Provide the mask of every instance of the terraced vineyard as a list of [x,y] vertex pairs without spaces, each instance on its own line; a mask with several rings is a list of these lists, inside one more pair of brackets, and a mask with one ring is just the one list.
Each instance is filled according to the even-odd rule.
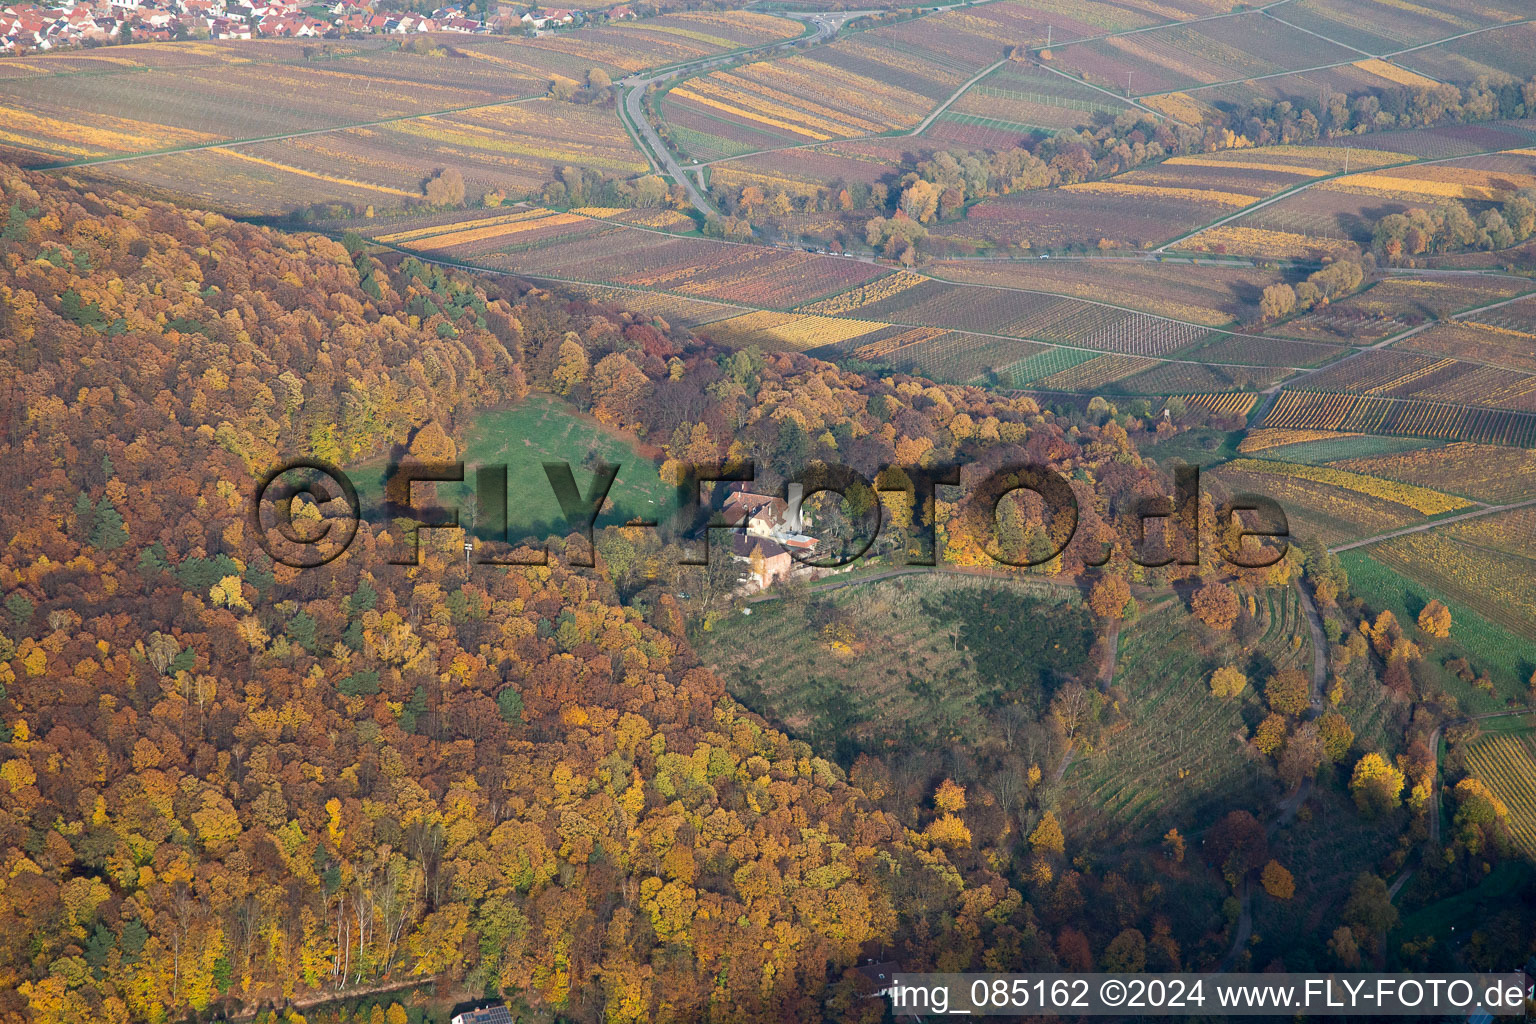
[[[1223,700],[1211,695],[1203,658],[1194,645],[1174,641],[1192,626],[1179,601],[1147,613],[1135,626],[1122,632],[1116,684],[1129,693],[1126,727],[1107,737],[1102,749],[1078,753],[1064,781],[1063,801],[1075,826],[1091,841],[1113,847],[1156,838],[1174,826],[1188,834],[1194,823],[1213,820],[1213,811],[1246,794],[1251,801],[1268,786],[1248,744],[1248,719],[1258,710],[1258,697],[1250,688],[1241,699]],[[1248,656],[1229,651],[1241,668],[1251,659],[1279,668],[1310,665],[1310,635],[1293,588],[1263,590],[1259,609],[1263,632]],[[1204,742],[1190,743],[1193,736],[1206,737]]]
[[1527,732],[1522,734],[1498,734],[1478,739],[1467,751],[1467,763],[1475,777],[1481,780],[1508,808],[1510,834],[1516,845],[1529,858],[1536,859],[1536,734]]

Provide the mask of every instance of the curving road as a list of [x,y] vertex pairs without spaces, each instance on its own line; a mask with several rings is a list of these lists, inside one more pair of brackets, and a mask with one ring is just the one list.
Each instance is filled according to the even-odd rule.
[[815,29],[814,34],[767,44],[760,47],[711,56],[656,72],[638,72],[620,80],[622,117],[638,135],[637,141],[653,167],[682,185],[694,207],[707,216],[717,212],[694,179],[690,177],[664,142],[645,113],[644,99],[651,86],[674,79],[698,75],[736,62],[746,57],[757,58],[777,50],[825,42],[835,37],[847,22],[860,17],[881,13],[877,11],[838,11],[809,14],[787,13],[783,16],[806,21]]

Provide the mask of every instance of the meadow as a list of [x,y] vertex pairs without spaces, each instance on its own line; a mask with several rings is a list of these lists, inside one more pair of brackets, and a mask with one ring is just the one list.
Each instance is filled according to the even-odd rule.
[[[636,450],[631,442],[554,397],[535,393],[508,407],[481,412],[468,427],[459,459],[466,464],[466,482],[437,484],[439,503],[446,507],[457,504],[461,510],[473,508],[476,465],[506,465],[508,485],[508,537],[513,540],[567,535],[570,531],[541,465],[545,461],[567,461],[583,495],[591,476],[589,464],[596,459],[621,466],[609,495],[610,503],[598,517],[597,527],[617,526],[635,518],[658,520],[669,514],[675,503],[675,490],[661,481],[657,462]],[[387,460],[376,460],[351,469],[366,517],[382,511]],[[487,523],[474,522],[474,514],[461,512],[461,521],[473,527],[482,540],[492,540]]]

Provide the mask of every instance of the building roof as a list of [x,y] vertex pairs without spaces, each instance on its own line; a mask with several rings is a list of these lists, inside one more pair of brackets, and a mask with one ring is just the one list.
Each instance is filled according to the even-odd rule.
[[780,556],[789,557],[788,551],[775,541],[740,533],[735,533],[732,539],[732,553],[736,556],[742,558],[750,558],[754,550],[758,550],[766,561]]
[[513,1019],[508,1008],[505,1004],[498,1003],[493,1005],[461,1013],[452,1018],[453,1024],[513,1024]]
[[763,517],[775,524],[781,523],[788,510],[787,504],[778,497],[742,491],[732,491],[727,497],[723,507],[728,511],[738,510],[748,517]]

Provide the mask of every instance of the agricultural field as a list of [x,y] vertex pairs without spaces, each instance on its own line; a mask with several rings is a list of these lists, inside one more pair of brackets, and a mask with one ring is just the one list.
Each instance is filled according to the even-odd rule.
[[[957,89],[968,77],[1003,55],[996,38],[969,33],[960,27],[969,12],[946,12],[917,24],[888,26],[850,36],[803,54],[710,72],[670,87],[662,104],[663,121],[687,134],[673,136],[686,148],[714,136],[755,149],[879,134],[914,127],[926,112]],[[717,143],[692,154],[709,160],[720,155]],[[1022,5],[1005,3],[982,8],[991,12],[994,7],[1024,12]],[[1026,14],[1019,28],[1028,25]]]
[[476,264],[518,273],[597,284],[616,284],[786,311],[795,306],[869,282],[890,272],[886,269],[859,261],[693,237],[679,237],[599,220],[607,230],[584,237],[521,248],[508,247],[477,256]]
[[966,242],[1013,246],[1027,242],[1032,249],[1094,248],[1105,242],[1111,248],[1144,249],[1176,237],[1250,202],[1232,193],[1214,194],[1213,190],[1167,189],[1160,193],[1137,187],[1119,188],[1117,179],[1091,183],[1091,188],[1056,188],[985,200],[971,206],[964,221],[940,226],[940,235]]
[[1306,379],[1307,390],[1435,401],[1536,412],[1536,377],[1495,366],[1460,361],[1452,358],[1387,350],[1361,352],[1357,357],[1324,369]]
[[1244,80],[1323,64],[1349,62],[1355,55],[1349,48],[1312,36],[1254,11],[1211,21],[1174,25],[1072,45],[1056,50],[1053,63],[1095,85],[1137,95],[1171,92],[1209,84]]
[[578,237],[604,231],[602,221],[572,212],[563,213],[535,207],[508,213],[496,213],[472,219],[422,228],[382,233],[372,236],[377,242],[418,252],[450,256],[456,259],[469,259],[483,253],[516,245],[528,245],[554,238]]
[[1464,496],[1474,500],[1496,504],[1536,497],[1536,450],[1459,442],[1441,446],[1435,445],[1397,453],[1361,454],[1338,463],[1339,468],[1388,478]]
[[[1328,464],[1354,472],[1391,479],[1403,479],[1390,473],[1374,471],[1385,463],[1372,461],[1374,457],[1406,452],[1428,451],[1441,447],[1441,443],[1415,438],[1393,437],[1354,433],[1310,430],[1293,430],[1272,428],[1250,431],[1238,445],[1238,452],[1245,455],[1263,453],[1263,458],[1316,466]],[[1423,481],[1405,480],[1448,493],[1461,493],[1451,488],[1437,487]],[[1502,452],[1519,450],[1489,447],[1482,450]]]
[[1484,783],[1509,809],[1509,832],[1515,844],[1527,857],[1536,860],[1536,733],[1527,730],[1519,733],[1499,733],[1479,738],[1466,751],[1467,764],[1473,775]]
[[403,52],[371,39],[328,56],[304,56],[317,48],[296,42],[284,47],[269,43],[265,54],[250,56],[230,45],[207,46],[205,64],[143,68],[133,64],[89,74],[41,74],[31,78],[0,78],[0,106],[7,110],[4,143],[34,152],[38,163],[158,151],[217,141],[260,138],[487,105],[544,92],[549,75],[518,74],[476,61]]
[[480,47],[477,40],[470,48],[495,59],[518,60],[525,46],[542,53],[535,59],[541,64],[562,57],[569,61],[573,79],[578,79],[588,67],[595,65],[627,72],[664,66],[796,37],[805,31],[801,23],[766,13],[741,10],[733,11],[684,11],[640,20],[584,28],[577,32],[556,33],[525,40],[512,40]]
[[[1209,479],[1231,493],[1253,493],[1265,495],[1278,503],[1286,514],[1291,535],[1299,540],[1317,540],[1331,546],[1358,540],[1422,523],[1425,518],[1423,514],[1405,505],[1361,491],[1339,487],[1335,484],[1290,474],[1243,470],[1229,462],[1207,471]],[[1259,460],[1241,460],[1247,463]]]
[[[1536,372],[1536,334],[1516,327],[1505,327],[1486,324],[1470,319],[1436,324],[1395,344],[1395,349],[1461,358],[1526,372]],[[1534,326],[1528,322],[1523,327]]]
[[716,321],[738,316],[747,311],[740,307],[716,301],[694,299],[629,287],[578,284],[563,282],[560,286],[561,292],[576,295],[596,304],[607,306],[616,310],[642,314],[669,324],[692,329]]
[[715,321],[700,329],[701,334],[719,343],[736,347],[758,346],[767,349],[790,348],[800,350],[828,347],[851,343],[855,344],[878,332],[888,332],[891,326],[880,322],[796,313],[782,313],[767,311],[755,311]]
[[1536,25],[1527,23],[1503,27],[1449,43],[1417,50],[1398,59],[1406,67],[1441,80],[1474,81],[1480,76],[1486,76],[1492,81],[1500,81],[1509,75],[1525,81],[1536,74]]
[[1281,272],[1250,267],[1201,264],[1124,262],[1026,261],[1004,264],[957,260],[935,262],[923,268],[925,273],[951,281],[1022,288],[1131,307],[1149,313],[1216,327],[1257,318],[1262,288],[1285,279]]
[[817,146],[766,152],[714,164],[711,169],[712,180],[733,189],[755,184],[771,194],[781,191],[791,195],[803,195],[836,179],[851,183],[872,184],[890,176],[896,164],[927,153],[927,149],[906,138],[876,138],[835,142]]
[[[1188,3],[1186,14],[1176,5],[1093,2],[1065,4],[1055,0],[1001,0],[993,3],[940,12],[918,20],[877,27],[788,58],[760,61],[691,78],[669,89],[660,107],[669,132],[687,154],[703,160],[716,160],[779,147],[909,131],[978,72],[1003,58],[1006,46],[1045,43],[1049,37],[1060,43],[1230,9],[1229,4]],[[936,121],[931,141],[957,145],[970,127],[987,131],[1071,127],[1091,120],[1094,113],[1126,109],[1111,97],[1047,72],[1009,64],[960,97],[953,112]],[[981,126],[966,121],[980,115],[987,119]]]
[[[804,603],[777,601],[751,605],[751,615],[726,616],[693,636],[702,661],[721,676],[733,696],[777,726],[830,752],[847,766],[863,750],[879,751],[901,746],[935,749],[958,745],[981,749],[998,743],[984,723],[1000,702],[1019,703],[1042,709],[1063,679],[1088,671],[1089,619],[1074,591],[1025,581],[999,583],[928,574],[865,584],[816,595]],[[1039,630],[1006,630],[994,624],[1028,620],[1042,624]],[[900,634],[902,644],[890,644],[887,638]]]
[[1283,390],[1260,424],[1265,427],[1336,430],[1522,446],[1536,448],[1536,416],[1521,412],[1473,408],[1443,403],[1316,392]]
[[[1509,554],[1531,561],[1536,561],[1536,508],[1526,506],[1448,525],[1443,528],[1445,535],[1465,543]],[[1536,497],[1528,492],[1525,497]]]
[[1380,0],[1300,0],[1286,5],[1281,15],[1289,24],[1370,53],[1387,53],[1524,18],[1529,12],[1518,0],[1502,0],[1474,5],[1441,0],[1412,4],[1385,3]]
[[1326,466],[1318,466],[1267,459],[1239,458],[1228,463],[1222,468],[1227,471],[1305,480],[1394,503],[1425,516],[1434,516],[1469,508],[1471,501],[1430,489]]
[[[1408,535],[1372,545],[1368,550],[1373,558],[1460,601],[1487,619],[1528,640],[1536,643],[1536,560],[1517,553],[1486,546],[1453,531],[1455,526]],[[1522,521],[1513,521],[1510,526],[1527,525]]]
[[1321,189],[1401,202],[1431,204],[1449,199],[1495,202],[1505,202],[1520,190],[1536,187],[1536,174],[1530,173],[1536,166],[1536,157],[1520,154],[1508,154],[1519,169],[1484,170],[1476,166],[1474,160],[1383,169],[1365,173],[1351,173],[1318,184]]
[[1308,368],[1324,363],[1349,351],[1340,341],[1277,338],[1272,336],[1235,333],[1219,333],[1197,346],[1180,352],[1180,358],[1207,361],[1213,365],[1244,365],[1286,368]]
[[[1122,632],[1114,685],[1128,693],[1125,727],[1106,736],[1101,749],[1079,753],[1064,778],[1062,800],[1075,829],[1092,842],[1118,846],[1158,837],[1174,826],[1187,834],[1213,818],[1211,810],[1266,791],[1265,770],[1247,742],[1252,726],[1262,717],[1261,702],[1251,687],[1240,699],[1222,700],[1211,695],[1208,682],[1212,663],[1187,638],[1195,624],[1178,600],[1169,600],[1149,610]],[[1248,650],[1232,639],[1214,662],[1236,664],[1254,679],[1286,667],[1311,668],[1310,635],[1293,588],[1267,588],[1255,606],[1261,633]]]
[[[1180,248],[1274,258],[1314,258],[1369,247],[1373,226],[1382,216],[1457,199],[1471,203],[1474,210],[1536,184],[1536,159],[1530,156],[1532,121],[1458,126],[1412,133],[1392,132],[1352,137],[1348,148],[1350,173],[1318,179],[1316,184],[1178,244]],[[1391,166],[1415,160],[1446,160],[1450,162]],[[1375,166],[1361,171],[1363,158]],[[1327,148],[1342,152],[1336,144]]]
[[[965,91],[945,113],[956,116],[952,119],[964,124],[967,114],[979,124],[1022,132],[1073,128],[1092,121],[1097,113],[1115,116],[1133,108],[1128,101],[1122,101],[1055,73],[1033,62],[1009,61]],[[927,133],[931,139],[934,133],[931,127]]]
[[1203,408],[1212,413],[1224,416],[1247,416],[1257,402],[1259,395],[1251,393],[1232,392],[1228,393],[1176,395],[1188,406]]
[[1160,357],[1205,338],[1209,331],[1199,326],[1060,296],[1008,288],[963,286],[935,280],[927,280],[846,312],[861,318],[1058,343],[1097,350]]
[[[323,200],[393,208],[420,195],[423,181],[445,165],[459,168],[472,195],[499,189],[520,196],[536,190],[560,167],[575,166],[628,177],[649,168],[612,109],[543,99],[553,80],[582,81],[594,67],[617,77],[627,72],[799,35],[803,27],[791,20],[749,12],[691,12],[540,38],[468,37],[426,54],[407,52],[382,36],[320,47],[306,43],[190,44],[175,62],[156,49],[134,47],[134,57],[88,58],[68,53],[28,59],[29,75],[0,75],[1,144],[10,158],[32,165],[109,159],[134,154],[168,154],[102,165],[95,173],[244,214],[273,214]],[[200,148],[238,140],[249,144],[214,150]],[[72,74],[93,60],[103,68]]]
[[[1367,344],[1385,339],[1432,320],[1449,318],[1522,295],[1531,287],[1526,279],[1488,275],[1474,276],[1418,277],[1393,274],[1351,295],[1272,327],[1269,334],[1298,339],[1353,344]],[[1507,307],[1496,307],[1473,318],[1508,316]],[[1518,312],[1511,329],[1519,330]]]
[[[1338,172],[1345,164],[1382,166],[1411,158],[1393,153],[1351,154],[1339,147],[1285,145],[1170,158],[1153,166],[1134,169],[1111,178],[983,201],[972,207],[964,223],[943,229],[956,237],[984,239],[1004,244],[1028,241],[1035,249],[1072,245],[1144,248],[1192,234],[1194,238],[1178,247],[1217,252],[1230,251],[1235,239],[1201,242],[1200,227],[1274,195]],[[1275,255],[1265,251],[1247,255]]]
[[[1244,106],[1259,100],[1299,103],[1313,101],[1323,92],[1342,93],[1346,95],[1374,94],[1403,87],[1401,80],[1410,80],[1423,77],[1409,71],[1399,63],[1372,59],[1312,68],[1306,71],[1190,89],[1188,94],[1167,94],[1171,96],[1184,95],[1193,103],[1219,107]],[[1161,107],[1162,97],[1146,97],[1141,101],[1148,105]]]

